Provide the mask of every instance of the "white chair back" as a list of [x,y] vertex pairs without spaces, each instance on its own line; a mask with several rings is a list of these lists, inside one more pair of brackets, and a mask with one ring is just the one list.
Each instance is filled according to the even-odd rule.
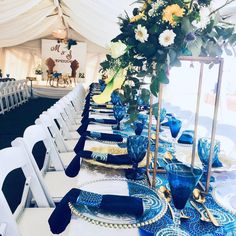
[[[2,191],[2,187],[6,177],[10,172],[18,168],[22,169],[27,181],[25,186],[28,186],[32,193],[38,207],[49,207],[50,205],[40,183],[34,171],[34,170],[27,157],[28,155],[26,151],[23,146],[13,147],[7,148],[0,150],[0,210],[0,222],[7,222],[6,235],[9,236],[20,236],[16,221],[25,205],[26,203],[22,201],[13,215],[11,211],[7,201]],[[26,201],[26,197],[22,197],[24,201]],[[28,194],[24,192],[23,196]]]
[[59,152],[67,152],[67,148],[63,138],[61,134],[59,129],[54,121],[49,115],[48,112],[43,112],[36,121],[36,124],[42,124],[44,128],[45,131],[52,137],[57,148]]
[[[64,171],[64,167],[60,159],[59,154],[54,145],[53,141],[47,132],[46,133],[42,124],[38,124],[36,125],[32,125],[26,128],[23,135],[23,140],[26,148],[31,159],[34,159],[33,154],[33,149],[36,143],[43,141],[44,144],[46,149],[46,154],[44,160],[43,166],[41,170],[42,174],[43,174],[48,171],[49,167],[53,166],[54,169],[58,171]],[[32,164],[36,164],[35,160]]]

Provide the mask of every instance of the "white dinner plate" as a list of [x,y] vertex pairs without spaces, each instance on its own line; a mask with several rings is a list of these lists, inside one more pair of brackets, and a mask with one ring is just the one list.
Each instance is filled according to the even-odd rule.
[[215,186],[213,189],[212,195],[215,200],[219,205],[233,214],[236,215],[236,181],[231,181],[227,183],[223,182],[215,185]]

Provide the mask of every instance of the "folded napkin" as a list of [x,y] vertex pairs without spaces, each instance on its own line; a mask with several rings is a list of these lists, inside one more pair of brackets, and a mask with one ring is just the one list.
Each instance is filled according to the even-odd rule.
[[123,142],[124,140],[122,136],[118,134],[110,134],[97,132],[91,131],[86,131],[81,134],[80,138],[75,147],[74,150],[75,153],[78,153],[79,151],[84,149],[85,142],[88,136],[94,139],[99,140],[115,142]]
[[84,109],[84,110],[81,116],[86,117],[88,118],[90,113],[90,112],[98,114],[106,114],[110,116],[113,116],[113,111],[103,111],[88,109]]
[[93,160],[95,160],[99,162],[110,164],[121,165],[127,165],[132,164],[132,162],[128,154],[124,154],[116,155],[105,153],[101,153],[84,150],[85,151],[79,151],[75,157],[73,159],[68,166],[65,171],[66,175],[70,177],[74,177],[77,176],[80,170],[80,166],[81,158]]
[[74,152],[77,153],[81,150],[85,149],[84,148],[85,142],[87,138],[86,135],[81,135],[78,142],[77,143],[74,148]]
[[223,165],[221,161],[219,159],[218,154],[217,157],[212,164],[212,167],[216,168],[219,167],[223,167]]
[[184,131],[183,131],[179,139],[178,138],[178,143],[185,144],[193,144],[194,132],[193,130],[186,130]]
[[52,233],[54,234],[58,234],[62,233],[70,222],[71,218],[71,211],[68,204],[69,202],[80,205],[85,205],[93,207],[97,209],[103,210],[103,211],[115,214],[127,214],[132,215],[138,217],[142,216],[144,211],[143,202],[141,198],[127,196],[113,195],[103,195],[85,191],[78,189],[73,188],[67,193],[56,207],[49,218],[48,222]]
[[85,119],[87,118],[82,118],[81,123],[82,123],[80,127],[77,130],[77,131],[81,136],[87,129],[89,124],[93,122],[99,123],[102,124],[117,124],[117,122],[113,119],[97,119],[89,118]]
[[122,136],[122,135],[117,134],[113,134],[103,133],[92,131],[86,131],[86,132],[82,134],[90,137],[94,139],[106,141],[117,142],[123,142],[124,140]]

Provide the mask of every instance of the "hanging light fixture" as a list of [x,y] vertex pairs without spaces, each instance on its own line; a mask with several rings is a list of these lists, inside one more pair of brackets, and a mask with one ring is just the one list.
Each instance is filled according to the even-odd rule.
[[67,30],[66,29],[58,28],[59,29],[54,29],[56,30],[52,31],[52,36],[56,38],[56,39],[60,39],[63,40],[67,38]]

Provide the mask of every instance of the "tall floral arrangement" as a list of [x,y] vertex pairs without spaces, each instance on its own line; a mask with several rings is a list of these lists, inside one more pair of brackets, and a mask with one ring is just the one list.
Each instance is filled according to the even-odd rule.
[[[229,55],[233,54],[229,47],[236,45],[236,33],[234,33],[234,25],[226,22],[219,14],[219,10],[234,1],[232,0],[226,0],[222,6],[216,9],[212,9],[212,0],[141,0],[137,2],[141,7],[133,9],[133,16],[119,17],[121,33],[113,39],[109,47],[109,52],[106,56],[106,60],[101,63],[101,70],[107,77],[107,87],[101,95],[94,97],[94,101],[100,103],[109,101],[111,93],[114,89],[122,88],[123,92],[123,98],[129,105],[129,112],[132,113],[137,109],[137,92],[140,86],[140,78],[146,76],[151,77],[150,91],[157,97],[160,82],[165,84],[169,83],[168,74],[169,69],[174,66],[180,66],[182,62],[177,58],[182,55],[220,57],[224,50]],[[148,91],[142,91],[141,94],[149,95]]]

